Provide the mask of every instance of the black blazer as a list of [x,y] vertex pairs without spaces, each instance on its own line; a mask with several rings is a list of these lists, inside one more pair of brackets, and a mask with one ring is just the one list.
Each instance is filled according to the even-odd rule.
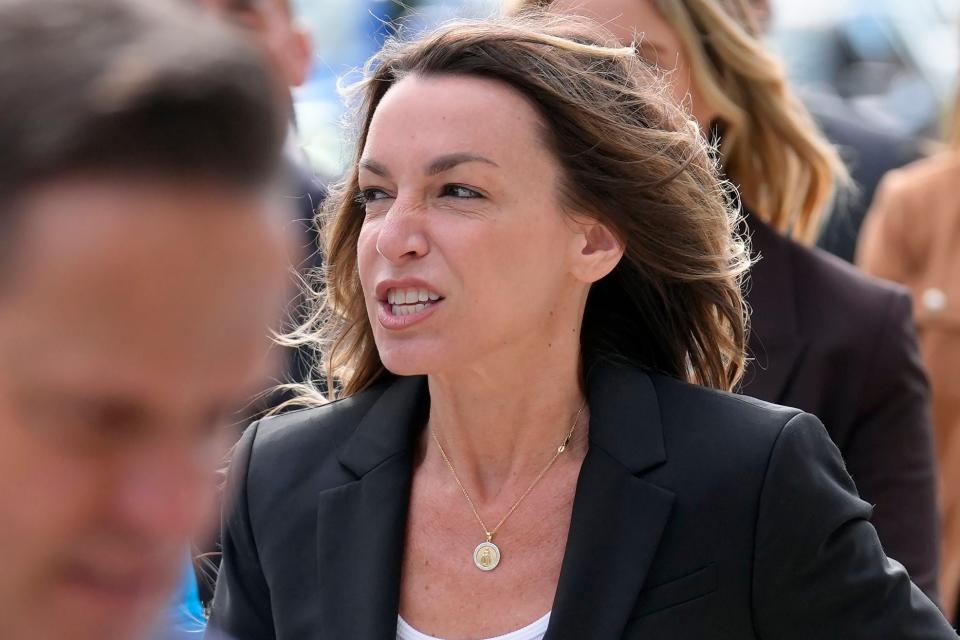
[[[869,519],[871,507],[859,499],[836,449],[816,418],[798,411],[690,385],[639,370],[600,366],[588,378],[590,413],[589,447],[577,485],[570,531],[546,640],[682,639],[859,640],[928,640],[957,637],[932,603],[910,581],[903,568],[885,558]],[[429,400],[424,378],[400,378],[329,406],[270,418],[252,426],[241,440],[230,472],[231,506],[224,519],[223,560],[210,623],[239,639],[393,640],[396,632],[401,565],[415,442],[426,421]]]
[[754,251],[762,256],[751,274],[746,298],[752,309],[749,350],[755,359],[748,369],[742,391],[747,395],[812,413],[821,420],[840,451],[863,499],[875,505],[873,521],[888,555],[905,565],[915,583],[937,602],[938,530],[935,463],[928,387],[916,340],[909,294],[902,287],[868,277],[847,264],[819,250],[809,249],[782,237],[749,213],[747,219]]

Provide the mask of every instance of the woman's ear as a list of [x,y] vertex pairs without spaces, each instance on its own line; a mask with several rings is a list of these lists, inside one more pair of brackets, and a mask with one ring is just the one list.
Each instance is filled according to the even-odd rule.
[[578,232],[572,272],[575,277],[585,283],[593,283],[608,275],[617,265],[623,257],[624,247],[622,243],[609,227],[598,220],[591,219],[577,222]]

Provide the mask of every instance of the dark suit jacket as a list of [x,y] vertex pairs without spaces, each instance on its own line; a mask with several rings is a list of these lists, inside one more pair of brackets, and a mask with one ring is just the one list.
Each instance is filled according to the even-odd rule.
[[[932,603],[910,581],[903,568],[885,558],[869,519],[871,507],[858,498],[839,454],[816,418],[798,411],[690,385],[639,370],[602,365],[589,376],[587,393],[591,410],[588,451],[578,480],[568,541],[546,640],[682,639],[859,640],[928,640],[957,637]],[[240,443],[230,472],[231,504],[224,521],[222,566],[211,623],[239,639],[393,640],[396,632],[401,566],[415,443],[425,423],[429,400],[424,378],[399,378],[332,405],[267,419],[249,428]]]
[[905,289],[868,277],[833,256],[800,246],[776,233],[749,213],[747,219],[754,250],[761,258],[751,272],[747,299],[752,309],[750,351],[755,360],[750,364],[742,390],[744,394],[816,414],[840,450],[862,497],[876,506],[873,520],[888,555],[905,565],[914,581],[936,602],[937,589],[938,537],[935,463],[927,381],[922,366],[913,324],[910,298]]

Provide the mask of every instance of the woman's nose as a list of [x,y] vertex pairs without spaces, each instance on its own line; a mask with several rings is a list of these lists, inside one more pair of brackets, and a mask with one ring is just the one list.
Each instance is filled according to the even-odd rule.
[[426,212],[422,206],[416,203],[398,199],[385,217],[378,233],[376,247],[378,253],[391,262],[398,263],[425,256],[429,251],[428,236],[426,232],[427,219]]

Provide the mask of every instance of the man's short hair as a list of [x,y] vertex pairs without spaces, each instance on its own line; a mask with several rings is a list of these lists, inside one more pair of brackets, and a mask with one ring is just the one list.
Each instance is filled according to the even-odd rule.
[[238,187],[253,188],[267,184],[277,170],[287,126],[281,91],[269,74],[258,52],[238,31],[191,6],[170,0],[0,0],[0,225],[11,202],[33,186],[69,174],[139,175],[221,181]]

